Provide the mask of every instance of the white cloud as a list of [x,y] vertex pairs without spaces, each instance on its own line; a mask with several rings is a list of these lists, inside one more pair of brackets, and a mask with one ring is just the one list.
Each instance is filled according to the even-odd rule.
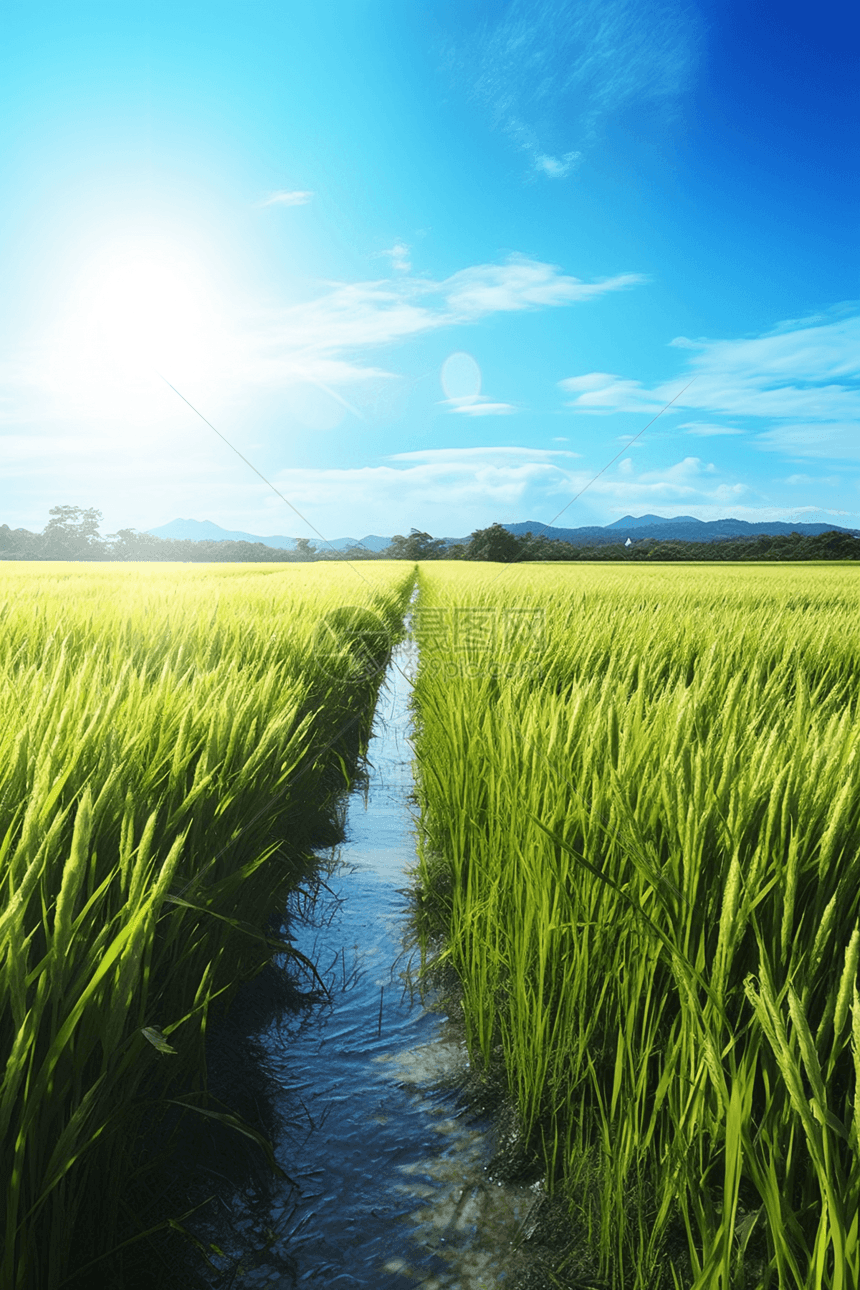
[[[666,467],[639,471],[633,458],[622,459],[614,470],[591,482],[590,475],[578,469],[569,473],[571,495],[588,486],[589,504],[597,507],[601,512],[620,515],[658,512],[673,515],[681,512],[703,518],[721,518],[728,512],[743,519],[741,512],[756,509],[749,504],[757,500],[756,492],[748,483],[723,477],[715,465],[700,458],[688,456]],[[563,523],[570,528],[590,521],[582,518],[573,519],[566,514]]]
[[[378,531],[403,531],[403,524],[420,526],[438,534],[461,532],[466,514],[471,528],[505,515],[551,517],[562,499],[571,498],[589,483],[593,475],[576,461],[578,454],[566,451],[511,446],[425,449],[391,455],[383,465],[348,471],[286,471],[276,481],[298,508],[315,507],[335,515],[344,498],[363,514],[391,515],[391,522]],[[755,509],[756,492],[744,482],[722,478],[714,465],[697,457],[686,457],[663,469],[638,471],[630,458],[617,471],[594,482],[589,492],[600,510],[637,511],[710,512],[713,517]],[[564,524],[571,527],[598,521],[578,506],[575,515],[565,513]]]
[[491,401],[488,396],[476,395],[459,398],[454,398],[443,401],[443,406],[447,407],[453,413],[473,417],[507,415],[514,413],[516,409],[512,404]]
[[860,459],[860,431],[857,420],[846,421],[789,423],[769,429],[756,436],[756,442],[762,449],[805,457]]
[[308,204],[313,198],[315,194],[311,191],[301,190],[280,190],[272,193],[258,204],[262,207],[274,205],[297,206]]
[[579,376],[567,378],[559,382],[561,388],[576,393],[586,393],[606,388],[614,384],[619,379],[610,374],[601,372],[593,372]]
[[[860,315],[792,321],[760,337],[735,340],[689,340],[677,337],[671,344],[689,354],[686,373],[650,389],[636,380],[601,372],[574,375],[559,382],[561,388],[574,396],[567,405],[580,412],[604,413],[617,412],[655,413],[673,399],[675,410],[694,410],[712,416],[750,419],[759,447],[810,455],[860,457],[860,385]],[[737,427],[694,421],[682,426],[690,433],[703,435],[739,432]],[[761,421],[772,423],[762,431]]]
[[546,463],[555,458],[579,458],[581,454],[565,450],[554,450],[515,446],[477,447],[460,448],[423,449],[389,455],[387,459],[391,461],[468,463],[474,461],[482,461],[493,462],[499,459],[520,460]]
[[684,431],[688,434],[702,437],[733,436],[743,435],[745,433],[741,428],[708,423],[690,422],[679,425],[676,429]]
[[379,532],[394,532],[414,525],[438,534],[457,535],[524,507],[547,505],[545,498],[565,493],[570,485],[570,472],[554,459],[576,455],[515,447],[459,449],[433,449],[392,455],[383,465],[343,470],[288,470],[279,473],[274,482],[327,535],[343,531],[345,513],[386,517]]
[[667,116],[692,83],[701,23],[683,0],[652,0],[646,8],[632,0],[580,0],[575,6],[560,0],[513,0],[498,7],[482,27],[465,31],[458,45],[449,51],[451,70],[458,83],[471,85],[473,96],[487,106],[494,126],[505,132],[520,150],[530,153],[534,172],[554,180],[567,174],[596,141],[606,121],[622,112],[647,107]]
[[[411,276],[353,283],[335,283],[315,299],[262,317],[245,342],[246,354],[243,376],[253,371],[271,381],[294,379],[312,371],[316,379],[332,384],[365,379],[364,362],[354,357],[356,351],[397,343],[417,335],[455,325],[474,323],[493,314],[562,306],[585,301],[644,282],[637,274],[623,274],[589,283],[564,273],[556,266],[522,256],[510,256],[504,263],[474,265],[439,281]],[[377,368],[372,369],[374,379],[385,375]]]
[[838,486],[841,481],[839,476],[814,477],[803,473],[795,473],[780,481],[792,486],[814,484],[816,485],[822,483],[832,487]]
[[294,374],[306,364],[341,362],[341,379],[352,379],[361,372],[361,365],[337,355],[346,351],[392,344],[429,331],[478,321],[493,314],[556,307],[582,302],[645,282],[641,275],[626,273],[588,283],[563,272],[556,266],[514,254],[501,264],[482,264],[463,269],[442,280],[408,277],[351,283],[335,283],[315,299],[265,316],[248,344],[266,362]]
[[110,450],[113,445],[111,436],[106,433],[102,435],[89,434],[75,436],[72,441],[69,436],[55,433],[30,434],[0,433],[0,450],[4,463],[4,474],[26,474],[39,465],[63,463],[64,467],[82,455],[96,456]]
[[[515,255],[502,263],[473,265],[440,280],[408,275],[378,280],[324,285],[317,296],[303,303],[240,317],[228,329],[215,309],[199,355],[185,362],[180,354],[164,373],[173,386],[218,427],[249,425],[249,415],[276,433],[328,432],[348,417],[378,425],[393,424],[406,415],[411,383],[376,360],[371,350],[394,346],[413,337],[507,313],[563,306],[625,288],[639,279],[625,275],[586,283],[549,264]],[[59,440],[90,463],[99,460],[105,479],[128,461],[120,435],[137,435],[143,445],[161,444],[161,427],[172,427],[164,450],[173,456],[174,414],[181,434],[187,437],[190,414],[144,358],[128,353],[128,363],[108,368],[97,334],[89,339],[71,324],[67,332],[50,333],[4,360],[0,374],[0,427],[33,436],[29,449],[23,441],[7,441],[18,471],[55,480],[54,489],[71,476],[63,450],[54,453],[43,436],[59,432]],[[452,389],[451,414],[462,418],[512,416],[516,405],[481,393],[479,384],[475,396],[465,400],[466,390]],[[135,487],[127,483],[128,523],[135,523]],[[188,496],[207,495],[194,484],[194,470],[188,473]],[[253,461],[256,447],[246,440],[241,446]],[[205,431],[205,452],[212,454],[211,431]],[[101,449],[90,448],[92,434],[100,436]]]
[[658,410],[667,400],[660,402],[657,396],[645,390],[640,382],[601,372],[593,372],[563,379],[558,382],[560,388],[577,396],[567,405],[579,411],[608,412],[627,411],[644,412]]
[[[551,520],[560,505],[588,485],[593,473],[578,463],[576,453],[516,446],[424,449],[390,455],[382,465],[342,470],[290,470],[281,472],[274,482],[328,537],[353,531],[358,538],[370,529],[381,534],[407,531],[412,525],[436,534],[454,536],[508,516]],[[722,476],[713,463],[690,455],[664,468],[638,471],[631,458],[591,485],[586,501],[562,513],[556,522],[566,527],[608,522],[603,516],[615,517],[628,513],[689,514],[703,520],[733,517],[754,521],[779,519],[794,522],[839,515],[849,525],[848,513],[811,506],[773,506],[755,487],[743,481]]]
[[552,179],[564,178],[573,170],[582,157],[582,153],[578,151],[566,152],[561,158],[539,153],[534,159],[534,169]]
[[[633,459],[621,460],[616,470],[596,480],[589,490],[592,505],[598,501],[600,511],[616,517],[626,514],[658,513],[669,517],[681,513],[705,520],[723,518],[727,515],[752,522],[767,520],[783,520],[796,523],[818,519],[824,522],[828,516],[848,516],[849,512],[815,506],[772,505],[762,491],[752,484],[724,474],[714,464],[697,457],[688,456],[665,468],[637,471]],[[588,477],[579,470],[570,472],[572,493],[588,481]],[[564,525],[572,527],[589,521],[565,516]],[[797,477],[797,483],[806,482],[806,477]],[[844,518],[840,522],[847,525],[851,520]]]
[[589,283],[563,273],[555,266],[521,256],[511,256],[503,265],[479,265],[456,273],[440,284],[446,300],[452,321],[465,322],[493,313],[569,304],[597,297],[605,293],[644,283],[646,279],[642,275],[627,273]]
[[402,242],[397,242],[391,248],[381,253],[391,258],[392,268],[399,273],[407,273],[411,271],[412,265],[409,246]]

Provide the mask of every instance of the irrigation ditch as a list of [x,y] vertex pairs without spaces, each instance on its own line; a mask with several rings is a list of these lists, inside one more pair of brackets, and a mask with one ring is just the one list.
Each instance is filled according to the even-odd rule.
[[278,961],[241,987],[227,1015],[215,1024],[207,1039],[208,1084],[215,1101],[273,1144],[274,1160],[267,1160],[258,1143],[224,1122],[192,1115],[159,1130],[172,1167],[151,1203],[153,1216],[169,1214],[181,1222],[140,1246],[134,1273],[124,1259],[123,1290],[139,1285],[217,1290],[248,1286],[282,1290],[309,1285],[376,1290],[487,1290],[497,1286],[533,1290],[562,1284],[548,1278],[564,1223],[522,1150],[501,1077],[471,1071],[455,997],[440,979],[421,989],[417,983],[411,869],[415,860],[416,831],[410,699],[417,654],[409,636],[390,659],[380,690],[363,772],[339,804],[342,843],[317,853],[318,865],[276,927],[317,970],[297,976],[295,959]]

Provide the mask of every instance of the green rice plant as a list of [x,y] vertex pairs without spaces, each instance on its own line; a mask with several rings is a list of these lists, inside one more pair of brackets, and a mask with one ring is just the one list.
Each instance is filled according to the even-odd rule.
[[[149,1107],[178,1101],[207,1115],[230,1116],[207,1105],[204,1039],[212,1007],[226,1007],[236,985],[278,954],[298,954],[269,933],[269,920],[309,870],[332,795],[343,789],[352,761],[367,737],[386,652],[398,634],[413,577],[400,566],[373,565],[373,583],[331,566],[220,567],[27,565],[5,565],[0,580],[0,1159],[5,1211],[0,1284],[13,1290],[54,1290],[68,1281],[80,1264],[96,1265],[128,1227],[124,1191],[138,1160],[135,1141]],[[329,615],[339,615],[335,637],[324,629]],[[345,601],[355,607],[345,628],[341,620]]]
[[[860,767],[856,739],[860,645],[860,588],[854,569],[755,567],[523,567],[506,570],[435,564],[421,568],[421,665],[415,693],[423,835],[417,906],[427,961],[451,964],[459,977],[468,1041],[477,1061],[502,1060],[525,1138],[542,1159],[549,1184],[570,1200],[572,1234],[589,1247],[593,1273],[614,1286],[752,1287],[846,1290],[859,1282],[860,1140],[857,1129],[857,970],[860,953]],[[541,612],[544,629],[513,636],[502,627],[513,609]],[[499,626],[470,638],[455,628],[466,609]]]

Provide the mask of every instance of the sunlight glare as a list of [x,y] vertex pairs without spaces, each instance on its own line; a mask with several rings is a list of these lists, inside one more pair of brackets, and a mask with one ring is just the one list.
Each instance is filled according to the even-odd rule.
[[218,368],[218,319],[212,289],[200,264],[173,245],[143,241],[128,241],[111,247],[86,264],[69,301],[55,354],[53,382],[57,395],[74,397],[75,402],[97,399],[99,389],[112,400],[123,391],[138,394],[160,374],[172,380],[196,379]]

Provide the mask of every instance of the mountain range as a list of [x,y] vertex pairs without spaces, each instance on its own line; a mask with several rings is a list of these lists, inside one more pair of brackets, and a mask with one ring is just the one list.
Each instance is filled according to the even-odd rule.
[[[242,531],[227,530],[208,520],[202,521],[180,518],[146,531],[154,536],[176,540],[215,541],[243,541],[262,544],[279,549],[291,550],[296,547],[298,539],[284,535],[257,535]],[[312,546],[322,550],[332,547],[344,551],[353,546],[361,546],[377,553],[389,545],[391,538],[368,534],[361,540],[345,537],[325,541],[311,537]]]
[[638,517],[628,515],[606,526],[585,526],[571,529],[548,527],[537,521],[527,521],[502,526],[519,537],[529,532],[576,545],[600,545],[621,542],[628,538],[636,542],[648,539],[699,542],[711,542],[733,538],[784,535],[794,532],[808,536],[834,531],[860,536],[860,530],[847,528],[833,524],[772,521],[750,522],[732,518],[704,521],[685,515],[668,518],[648,514]]
[[[637,542],[645,539],[711,542],[732,538],[797,533],[809,536],[834,531],[860,536],[860,530],[832,524],[814,523],[809,524],[778,521],[749,522],[732,518],[704,521],[685,515],[668,518],[650,514],[637,517],[627,515],[609,525],[562,528],[547,526],[539,521],[509,523],[501,526],[518,537],[529,533],[578,545],[599,545],[623,542],[627,538]],[[227,530],[210,521],[176,519],[168,523],[146,531],[158,537],[202,541],[245,541],[285,550],[295,549],[298,539],[284,535],[257,535],[242,531]],[[383,551],[390,543],[391,538],[372,534],[358,540],[346,536],[325,542],[318,539],[310,539],[316,548],[323,550],[327,547],[345,551],[356,545],[375,552]],[[467,538],[445,538],[449,544],[469,542]]]

